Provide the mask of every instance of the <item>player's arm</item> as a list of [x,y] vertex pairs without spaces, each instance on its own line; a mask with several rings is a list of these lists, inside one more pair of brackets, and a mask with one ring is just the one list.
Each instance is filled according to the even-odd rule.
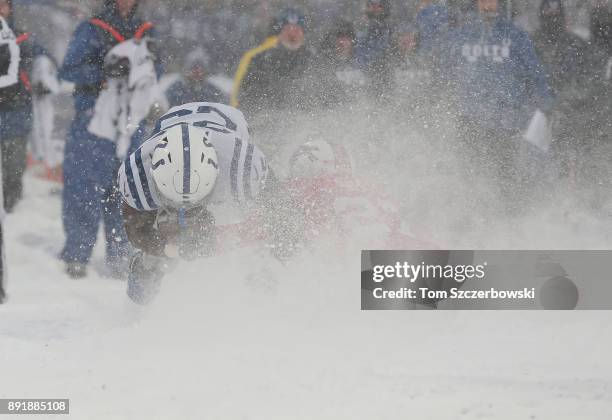
[[157,211],[145,212],[147,211],[139,211],[130,207],[127,203],[123,203],[123,217],[125,229],[129,240],[132,245],[148,254],[158,256],[164,256],[165,245],[169,242],[168,233],[164,234],[156,228]]
[[187,210],[184,216],[183,226],[179,227],[178,240],[178,253],[182,258],[191,259],[209,256],[213,254],[216,248],[217,231],[215,225],[215,219],[212,213],[208,211],[205,207],[200,207]]

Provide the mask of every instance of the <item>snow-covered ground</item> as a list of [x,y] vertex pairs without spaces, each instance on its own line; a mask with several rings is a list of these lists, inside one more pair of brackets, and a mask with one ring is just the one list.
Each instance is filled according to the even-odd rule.
[[101,277],[102,250],[97,248],[90,277],[77,281],[67,279],[57,258],[62,242],[59,195],[51,193],[53,184],[26,176],[26,198],[6,221],[10,300],[0,308],[0,397],[70,398],[72,419],[394,419],[403,418],[436,419],[462,418],[525,419],[604,419],[612,410],[612,312],[362,312],[359,305],[359,250],[331,253],[324,249],[307,253],[285,267],[248,248],[211,259],[181,265],[165,279],[163,291],[154,305],[143,309],[132,306],[124,295],[125,283]]

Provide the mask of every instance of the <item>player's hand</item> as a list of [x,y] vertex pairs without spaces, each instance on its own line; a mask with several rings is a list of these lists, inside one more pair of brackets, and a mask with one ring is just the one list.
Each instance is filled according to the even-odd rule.
[[167,211],[160,211],[157,216],[156,224],[155,224],[158,236],[166,243],[177,243],[180,233],[180,227],[178,223],[178,219],[177,215]]
[[216,241],[216,236],[215,221],[213,215],[204,208],[198,208],[188,211],[185,215],[184,222],[180,229],[179,246],[179,255],[183,258],[190,260],[201,257],[209,256],[214,252]]
[[180,257],[180,250],[178,246],[174,243],[167,243],[164,248],[164,254],[169,258],[175,259]]
[[37,96],[43,96],[52,93],[50,89],[49,89],[41,82],[39,82],[32,85],[32,93]]

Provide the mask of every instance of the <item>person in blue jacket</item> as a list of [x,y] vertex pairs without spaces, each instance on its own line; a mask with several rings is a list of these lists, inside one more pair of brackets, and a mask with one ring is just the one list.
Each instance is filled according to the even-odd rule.
[[534,45],[528,34],[517,27],[502,12],[499,0],[476,0],[477,6],[475,14],[449,35],[450,49],[450,60],[445,69],[448,78],[456,87],[460,127],[460,138],[471,148],[475,166],[482,167],[490,166],[496,171],[503,187],[511,186],[515,180],[514,160],[516,155],[517,137],[527,129],[530,120],[537,108],[546,113],[550,109],[552,100],[545,74],[536,55]]
[[419,6],[419,9],[414,19],[419,31],[419,48],[423,51],[435,51],[441,48],[442,44],[445,44],[447,31],[448,31],[450,19],[448,7],[444,5],[434,3],[432,0],[422,0]]
[[[138,0],[106,0],[101,13],[79,24],[73,36],[59,74],[60,78],[75,83],[74,93],[75,115],[66,142],[63,168],[64,180],[62,215],[66,240],[61,256],[66,263],[66,273],[73,278],[85,277],[100,223],[103,218],[106,244],[106,261],[112,275],[120,276],[127,263],[127,239],[123,228],[115,180],[120,163],[116,156],[115,143],[99,138],[88,132],[87,128],[94,111],[94,106],[108,75],[121,69],[104,68],[104,58],[110,49],[124,40],[141,37],[144,33],[151,35],[152,24],[142,21],[137,15]],[[132,150],[144,140],[142,124],[132,138]],[[158,76],[160,71],[158,62]]]
[[391,0],[366,0],[365,11],[367,19],[367,29],[358,32],[355,50],[356,59],[360,69],[366,74],[369,94],[383,98],[388,96],[393,88],[392,56],[393,52],[393,30],[390,22],[391,6]]
[[446,5],[437,4],[431,0],[422,0],[415,18],[415,23],[418,30],[418,53],[428,65],[432,80],[432,88],[446,89],[447,81],[445,78],[443,61],[446,47],[448,46],[448,33],[450,25],[450,12]]
[[449,37],[452,43],[451,60],[456,72],[455,79],[462,117],[486,128],[503,130],[516,133],[526,128],[536,106],[544,107],[550,106],[551,96],[544,71],[539,62],[533,43],[528,34],[517,27],[498,10],[498,0],[477,0],[478,12]]
[[210,59],[207,53],[201,48],[196,48],[188,53],[184,61],[184,75],[167,89],[166,94],[170,107],[177,106],[192,102],[214,102],[227,104],[229,101],[229,96],[212,83],[209,78]]
[[[22,31],[15,27],[14,20],[13,5],[11,0],[0,0],[0,13],[14,33],[20,51],[19,78],[17,83],[0,89],[0,144],[3,156],[4,208],[10,213],[21,198],[23,187],[22,180],[26,165],[26,152],[28,135],[32,127],[33,120],[32,109],[32,92],[38,87],[31,84],[30,77],[34,59],[40,55],[50,55],[34,39],[32,34]],[[8,57],[0,52],[0,69],[8,68]]]

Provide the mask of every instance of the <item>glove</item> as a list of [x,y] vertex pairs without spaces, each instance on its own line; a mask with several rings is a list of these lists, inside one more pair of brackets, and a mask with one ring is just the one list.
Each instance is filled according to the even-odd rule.
[[210,256],[214,252],[216,241],[216,232],[214,216],[204,208],[197,208],[191,210],[185,214],[184,220],[180,230],[178,245],[178,252],[181,257],[185,259],[190,260],[200,257]]
[[112,56],[104,66],[104,75],[108,78],[119,78],[126,77],[129,75],[131,68],[129,59],[125,57],[120,57]]
[[174,210],[162,210],[158,213],[155,226],[160,241],[164,243],[164,252],[168,257],[173,258],[179,257],[190,260],[200,257],[211,255],[214,250],[216,241],[216,235],[215,220],[212,214],[204,208],[198,208],[188,211],[185,215],[183,220],[179,220],[179,214]]
[[42,82],[37,82],[39,83],[35,83],[32,87],[32,93],[37,96],[43,96],[52,93]]
[[176,213],[170,211],[164,210],[160,210],[157,215],[155,223],[155,227],[158,235],[160,239],[166,243],[176,243],[178,239],[180,233],[180,229],[178,223],[178,219]]

